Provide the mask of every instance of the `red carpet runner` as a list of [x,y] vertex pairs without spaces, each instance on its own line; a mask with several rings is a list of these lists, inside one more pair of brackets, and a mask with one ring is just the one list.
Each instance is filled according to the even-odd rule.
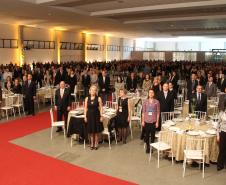
[[98,185],[120,185],[133,184],[128,182],[87,170],[70,164],[41,154],[18,146],[13,144],[9,143],[9,141],[17,138],[22,137],[40,130],[50,127],[50,123],[49,112],[39,114],[34,117],[29,117],[20,119],[13,121],[0,124],[0,185],[89,185],[93,184]]

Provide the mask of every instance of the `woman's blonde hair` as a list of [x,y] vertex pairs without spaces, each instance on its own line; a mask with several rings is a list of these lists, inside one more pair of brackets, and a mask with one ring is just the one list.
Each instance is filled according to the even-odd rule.
[[95,85],[91,85],[89,91],[89,95],[91,93],[91,89],[94,88],[96,91],[97,93],[97,86]]
[[125,95],[127,94],[127,90],[125,88],[121,88],[118,90],[120,91],[118,92],[123,91]]

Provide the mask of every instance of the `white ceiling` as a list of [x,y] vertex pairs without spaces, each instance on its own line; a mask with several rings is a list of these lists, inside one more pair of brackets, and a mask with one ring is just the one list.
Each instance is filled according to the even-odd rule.
[[41,27],[59,27],[71,31],[84,31],[96,33],[109,33],[116,36],[147,37],[154,37],[191,35],[220,36],[226,36],[226,0],[0,0],[0,22],[7,23],[30,25]]

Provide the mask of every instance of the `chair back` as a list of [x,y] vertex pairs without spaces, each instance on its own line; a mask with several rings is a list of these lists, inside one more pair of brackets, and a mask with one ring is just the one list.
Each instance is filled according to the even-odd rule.
[[118,103],[116,102],[112,102],[112,108],[116,110],[117,109]]
[[50,112],[51,124],[52,125],[54,121],[53,110],[51,107]]
[[13,106],[14,101],[14,97],[10,96],[9,96],[5,98],[5,106]]
[[76,110],[75,109],[84,107],[84,102],[72,102],[71,106],[72,110]]
[[173,144],[174,134],[176,134],[172,131],[160,131],[159,134],[158,142],[161,144],[163,142],[167,144],[172,148],[173,148]]
[[77,94],[78,87],[76,86],[78,85],[75,85],[74,90],[74,94]]
[[161,112],[161,121],[163,125],[166,121],[174,119],[175,114],[173,113],[175,112]]
[[194,111],[194,113],[197,119],[200,119],[205,120],[206,118],[206,112],[198,111]]
[[16,94],[18,95],[14,95],[16,96],[16,100],[15,104],[18,105],[23,105],[23,95],[21,94]]
[[106,107],[107,108],[112,108],[112,102],[110,101],[106,101],[106,105],[105,103]]
[[188,136],[187,134],[186,139],[186,150],[188,150],[201,151],[203,155],[205,154],[206,146],[207,143],[205,138],[197,137],[199,138],[192,136]]

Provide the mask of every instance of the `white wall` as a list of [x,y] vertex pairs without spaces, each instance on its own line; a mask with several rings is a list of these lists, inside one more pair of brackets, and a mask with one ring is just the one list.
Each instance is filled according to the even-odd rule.
[[156,42],[155,46],[155,50],[162,51],[172,51],[176,49],[176,42],[166,42],[162,41],[160,42]]
[[213,40],[203,41],[201,43],[201,50],[204,51],[212,51],[212,49],[224,49],[224,43],[225,41],[218,39],[217,40]]
[[[134,41],[133,39],[124,38],[123,41],[123,46],[133,47]],[[131,52],[123,52],[123,57],[122,58],[123,60],[130,59],[131,59]]]
[[[19,63],[19,58],[18,49],[14,49],[0,48],[0,64],[7,64],[11,62],[15,63]],[[0,24],[0,39],[18,39],[18,30],[16,25],[14,25]]]
[[[26,40],[55,41],[59,33],[60,41],[65,42],[69,42],[82,43],[82,34],[79,32],[56,31],[52,29],[48,29],[29,27],[24,27],[23,32],[23,39]],[[28,63],[37,62],[48,62],[57,61],[57,47],[54,49],[33,49],[24,51],[24,62]],[[105,60],[106,56],[107,56],[107,61],[113,60],[130,59],[131,55],[131,52],[115,51],[108,51],[106,55],[105,51],[93,51],[87,50],[87,61],[92,61],[96,60],[100,61]],[[0,49],[0,63],[7,64],[10,62],[17,63],[19,64],[20,57],[19,53],[19,49]],[[0,38],[9,39],[18,39],[18,25],[12,25],[0,24]],[[78,61],[82,60],[82,56],[83,52],[80,50],[61,50],[60,57],[62,62],[74,60]],[[124,46],[133,47],[133,39],[122,39],[115,37],[111,36],[107,36],[106,39],[107,45]],[[104,35],[87,34],[87,44],[97,44],[104,45],[105,39]]]
[[[120,60],[120,51],[108,51],[107,55],[107,59],[108,61],[115,60]],[[120,46],[120,38],[110,37],[108,37],[107,40],[107,45],[111,45]]]
[[[24,52],[24,62],[28,63],[37,62],[50,62],[55,61],[57,60],[56,56],[56,52],[55,49],[32,49]],[[45,29],[28,27],[24,27],[23,34],[23,39],[26,40],[31,40],[50,41],[55,41],[55,34],[56,36],[55,30]]]
[[[62,62],[73,61],[81,61],[82,59],[82,50],[61,50],[61,60]],[[78,32],[74,33],[75,32],[62,32],[61,35],[61,41],[64,42],[81,43],[82,43],[82,34]]]
[[190,50],[195,51],[199,51],[200,50],[199,46],[199,42],[187,42],[183,41],[185,42],[177,42],[177,46],[176,50],[181,51],[192,51]]
[[[88,50],[87,49],[87,53],[86,60],[90,62],[97,61],[101,61],[105,60],[105,51]],[[104,36],[100,35],[91,34],[87,34],[86,36],[86,40],[87,44],[98,44],[103,45],[104,43]]]

